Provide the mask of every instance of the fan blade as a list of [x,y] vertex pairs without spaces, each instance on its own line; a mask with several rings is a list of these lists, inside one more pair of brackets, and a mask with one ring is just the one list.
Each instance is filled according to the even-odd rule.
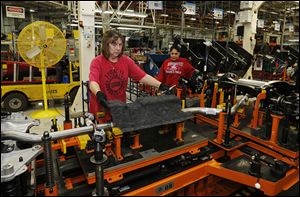
[[26,52],[26,56],[30,59],[31,59],[40,53],[41,51],[40,47],[36,46],[30,49],[30,50]]
[[47,28],[43,25],[39,27],[39,32],[40,36],[39,34],[41,40],[44,41],[47,39],[47,36],[45,28]]

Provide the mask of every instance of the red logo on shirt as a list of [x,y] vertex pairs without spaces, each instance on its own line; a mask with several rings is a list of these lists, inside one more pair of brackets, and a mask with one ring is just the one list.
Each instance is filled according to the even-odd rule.
[[123,72],[117,69],[111,69],[106,75],[107,81],[105,84],[106,88],[109,93],[109,94],[113,95],[117,95],[121,94],[126,90],[126,86]]
[[164,71],[168,74],[176,74],[174,73],[179,74],[183,73],[181,71],[183,64],[182,62],[169,62],[167,68],[166,66],[166,71]]

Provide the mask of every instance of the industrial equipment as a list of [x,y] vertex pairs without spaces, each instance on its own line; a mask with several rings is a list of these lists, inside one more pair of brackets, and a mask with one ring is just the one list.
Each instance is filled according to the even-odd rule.
[[[252,80],[236,79],[234,75],[227,74],[217,78],[212,78],[203,83],[201,92],[181,95],[184,91],[177,87],[177,96],[167,95],[137,98],[136,102],[127,104],[115,102],[110,103],[112,122],[98,124],[98,118],[88,113],[76,120],[73,128],[65,127],[63,131],[46,132],[42,135],[34,135],[12,129],[1,129],[1,140],[3,144],[1,169],[6,173],[0,175],[3,195],[8,193],[25,195],[30,193],[34,195],[131,195],[230,195],[247,186],[267,195],[276,195],[283,191],[287,190],[299,181],[299,132],[299,96],[296,92],[286,91],[293,89],[292,85],[282,81],[260,82]],[[184,108],[184,101],[189,99],[190,94],[198,94],[200,107]],[[22,153],[18,151],[18,146],[11,145],[15,141],[25,143],[28,148],[21,151],[36,152],[20,159]],[[169,125],[169,131],[162,134],[157,131],[163,125]],[[212,99],[207,99],[208,88],[212,88]],[[21,183],[11,189],[16,182]],[[32,182],[21,181],[25,179]],[[5,120],[9,119],[7,114]]]

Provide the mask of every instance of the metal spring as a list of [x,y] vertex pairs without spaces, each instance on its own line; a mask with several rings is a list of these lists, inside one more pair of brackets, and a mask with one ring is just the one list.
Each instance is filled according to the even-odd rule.
[[53,164],[51,150],[51,137],[49,135],[48,131],[45,131],[43,136],[44,148],[44,159],[45,163],[46,179],[46,186],[50,188],[50,191],[52,191],[54,184],[54,179]]
[[12,180],[7,182],[1,183],[1,196],[18,196],[23,194],[21,194],[20,181],[16,179],[20,178],[18,177],[16,177]]

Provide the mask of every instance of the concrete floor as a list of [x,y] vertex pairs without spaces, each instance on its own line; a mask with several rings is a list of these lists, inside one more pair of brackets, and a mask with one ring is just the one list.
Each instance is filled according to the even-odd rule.
[[[62,102],[58,101],[59,102],[49,103],[48,109],[55,110],[59,112],[57,116],[54,117],[57,119],[57,126],[63,128],[63,122],[65,119],[64,104],[63,106]],[[51,118],[39,118],[40,124],[39,126],[35,126],[30,129],[30,133],[43,134],[44,131],[50,131],[53,117]],[[25,114],[24,115],[29,117],[32,118],[31,115],[34,112],[38,111],[42,111],[44,110],[43,106],[39,106],[36,102],[29,107],[29,109],[21,113]]]

